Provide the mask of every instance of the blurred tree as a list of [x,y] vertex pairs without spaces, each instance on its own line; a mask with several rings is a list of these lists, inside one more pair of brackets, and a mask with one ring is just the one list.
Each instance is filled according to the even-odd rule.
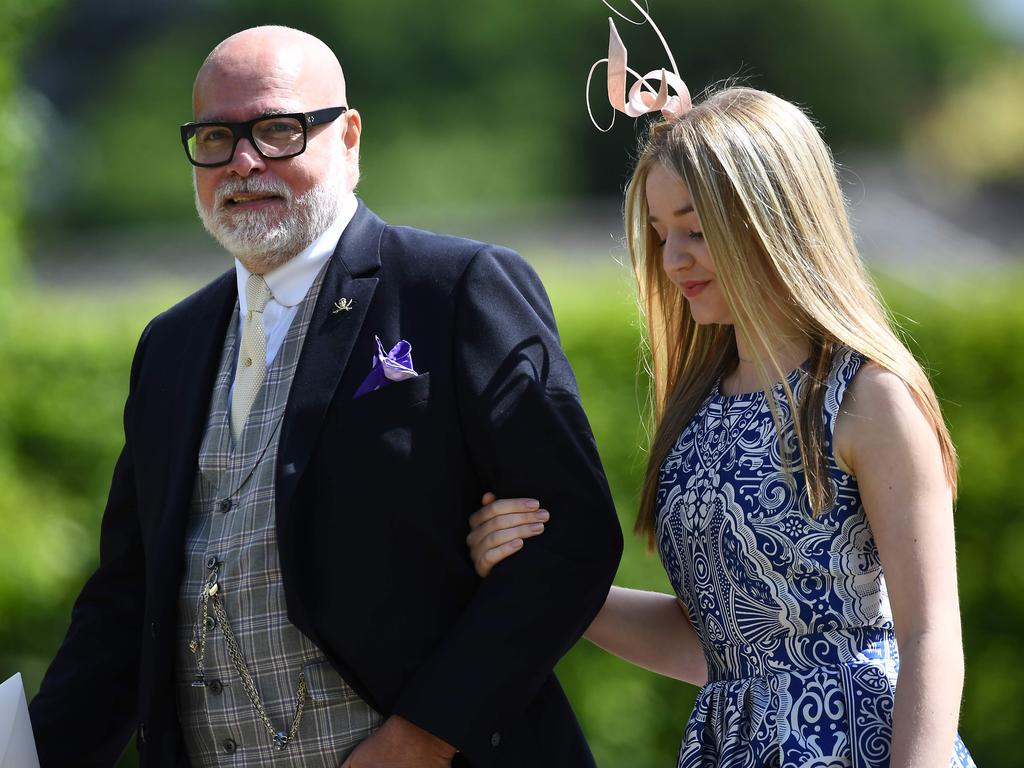
[[[623,182],[640,125],[621,119],[610,136],[595,132],[588,122],[582,92],[588,65],[607,50],[607,10],[596,0],[516,0],[451,0],[427,4],[406,0],[379,3],[339,3],[317,0],[283,5],[275,0],[222,0],[216,2],[149,0],[131,5],[146,21],[144,29],[102,49],[103,65],[74,57],[100,55],[95,45],[63,43],[83,34],[104,40],[104,24],[66,28],[34,52],[32,69],[64,113],[67,129],[51,140],[50,171],[42,176],[38,220],[82,227],[192,217],[188,169],[177,142],[176,125],[190,118],[190,83],[206,52],[225,35],[257,23],[283,23],[314,32],[339,52],[350,82],[351,100],[365,118],[362,194],[375,206],[492,206],[578,195],[614,195]],[[650,8],[673,48],[683,76],[695,92],[733,75],[809,107],[838,151],[850,146],[892,147],[901,139],[906,119],[1000,51],[969,0],[862,0],[854,4],[809,0],[695,0],[685,3],[653,1]],[[619,23],[634,66],[644,71],[666,63],[652,31]],[[128,25],[123,13],[108,18],[114,33]],[[594,84],[595,104],[601,114],[601,83]],[[625,0],[615,0],[617,8],[632,10]]]

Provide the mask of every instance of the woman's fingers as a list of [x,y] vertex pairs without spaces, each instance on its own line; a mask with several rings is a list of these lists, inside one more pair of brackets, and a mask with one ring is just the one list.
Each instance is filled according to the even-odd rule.
[[517,538],[494,549],[487,550],[481,558],[474,558],[474,566],[476,571],[481,578],[487,577],[494,566],[498,563],[520,550],[523,545],[523,540]]
[[540,535],[544,530],[543,523],[534,523],[523,524],[510,528],[497,530],[482,539],[470,548],[470,555],[479,576],[486,577],[495,565],[521,549],[525,539]]
[[472,561],[477,572],[482,577],[486,577],[495,565],[521,549],[525,539],[539,535],[544,532],[544,524],[549,518],[549,513],[541,508],[538,500],[526,498],[498,499],[492,492],[486,492],[480,501],[484,506],[471,515],[469,519],[471,529],[466,539]]
[[[466,537],[467,545],[472,549],[484,542],[496,540],[492,538],[496,533],[532,524],[544,524],[550,516],[547,510],[538,509],[531,512],[505,512],[476,525]],[[506,537],[501,537],[502,541],[497,542],[501,544]]]
[[[541,504],[535,499],[522,498],[502,499],[498,500],[493,494],[488,492],[483,498],[484,506],[472,514],[469,519],[470,526],[474,528],[498,516],[507,514],[534,511],[538,510]],[[489,497],[492,501],[486,501]]]
[[524,522],[513,527],[496,530],[483,537],[477,542],[471,546],[471,555],[479,556],[484,552],[498,547],[517,538],[530,538],[544,532],[544,524],[540,522]]

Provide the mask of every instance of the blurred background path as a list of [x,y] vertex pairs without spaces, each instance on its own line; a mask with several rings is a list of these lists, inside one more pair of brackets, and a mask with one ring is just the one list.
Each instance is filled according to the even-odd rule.
[[[1024,264],[1024,191],[1008,188],[982,191],[952,188],[920,175],[896,158],[860,158],[843,167],[842,176],[861,253],[872,267],[924,290],[941,292],[951,277],[979,277]],[[105,284],[122,291],[125,286],[170,278],[201,284],[231,266],[227,257],[194,219],[170,225],[136,226],[126,230],[72,234],[55,242],[38,241],[28,260],[35,278],[45,287],[100,291]],[[595,201],[549,201],[547,205],[518,202],[503,207],[430,210],[400,207],[386,216],[392,223],[410,225],[507,245],[536,260],[563,261],[583,269],[590,265],[629,260],[622,243],[621,199],[609,198]]]

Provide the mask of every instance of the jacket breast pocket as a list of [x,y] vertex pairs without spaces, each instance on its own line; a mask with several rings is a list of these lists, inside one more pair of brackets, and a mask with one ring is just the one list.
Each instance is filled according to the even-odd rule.
[[381,429],[406,423],[410,417],[409,410],[428,402],[430,395],[430,372],[403,381],[391,382],[376,390],[351,400],[345,409],[345,419],[362,424],[369,422]]
[[430,420],[430,400],[431,380],[428,372],[414,378],[391,383],[379,389],[349,401],[331,417],[333,422],[328,429],[343,437],[348,468],[367,467],[376,471],[393,466],[395,462],[407,462],[418,445],[422,445]]

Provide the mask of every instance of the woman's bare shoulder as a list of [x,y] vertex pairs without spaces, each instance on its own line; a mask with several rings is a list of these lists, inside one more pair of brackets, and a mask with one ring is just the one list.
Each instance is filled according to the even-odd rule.
[[924,414],[907,384],[900,376],[871,360],[867,360],[853,378],[842,401],[834,432],[834,449],[836,461],[844,471],[854,474],[858,456],[866,451],[878,449],[882,443],[897,442],[914,442],[932,431]]

